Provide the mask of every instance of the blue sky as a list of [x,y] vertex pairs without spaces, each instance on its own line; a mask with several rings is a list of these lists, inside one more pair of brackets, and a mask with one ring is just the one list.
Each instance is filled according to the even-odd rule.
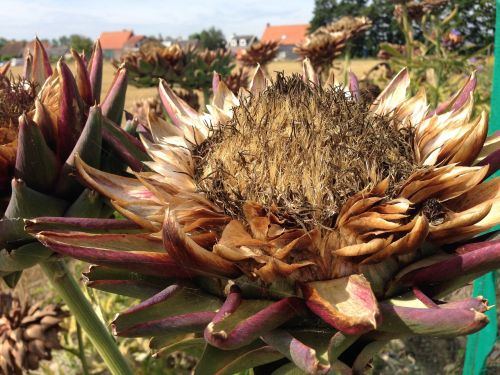
[[307,23],[312,18],[313,0],[237,0],[230,1],[216,0],[89,0],[82,1],[70,0],[0,0],[0,36],[15,39],[29,39],[36,35],[42,38],[51,38],[76,33],[95,38],[103,31],[121,30],[125,28],[134,30],[136,34],[154,35],[185,36],[213,25],[223,30],[226,37],[235,33],[253,33],[260,37],[267,22],[277,25],[282,24]]

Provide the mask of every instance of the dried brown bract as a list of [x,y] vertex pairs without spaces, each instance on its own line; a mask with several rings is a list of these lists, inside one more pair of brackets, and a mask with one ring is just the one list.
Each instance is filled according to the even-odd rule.
[[199,58],[206,64],[209,66],[213,65],[215,62],[222,58],[226,58],[230,56],[231,55],[231,51],[219,48],[220,49],[214,50],[209,50],[207,49],[198,53]]
[[250,67],[254,67],[259,64],[259,65],[264,66],[270,62],[276,57],[279,47],[279,41],[268,41],[266,42],[259,42],[255,43],[250,46],[239,55],[238,58],[245,66]]
[[372,23],[370,19],[364,16],[358,17],[344,16],[337,21],[332,23],[325,26],[326,30],[330,32],[344,32],[350,34],[352,38],[358,35],[371,28]]
[[162,110],[160,101],[158,97],[152,97],[141,99],[135,100],[132,105],[131,113],[139,122],[143,124],[147,123],[148,113],[152,112],[155,116],[162,116],[163,111]]
[[240,89],[248,87],[250,80],[250,75],[247,69],[239,69],[234,71],[228,76],[224,79],[223,79],[228,88],[236,95],[239,93]]

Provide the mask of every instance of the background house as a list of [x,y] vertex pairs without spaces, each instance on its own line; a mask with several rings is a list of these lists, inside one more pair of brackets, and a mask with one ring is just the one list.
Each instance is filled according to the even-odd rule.
[[128,52],[129,51],[137,51],[146,40],[145,36],[141,35],[134,35],[128,39],[124,46],[124,51]]
[[195,47],[199,45],[199,41],[195,39],[184,39],[179,37],[177,38],[169,37],[165,37],[161,42],[163,46],[168,47],[172,46],[172,45],[176,44],[183,48],[186,47],[191,46],[195,46]]
[[257,37],[254,35],[239,35],[233,34],[233,36],[229,39],[227,44],[227,48],[230,49],[233,54],[237,55],[243,50],[247,48],[255,42],[257,41]]
[[50,46],[46,49],[49,59],[53,60],[57,60],[61,57],[70,58],[71,56],[69,47],[64,45],[59,45],[61,46]]
[[272,41],[279,41],[280,45],[276,59],[295,59],[298,57],[293,51],[294,46],[305,39],[309,26],[308,24],[284,25],[279,25],[273,26],[268,23],[261,39],[263,42]]
[[25,50],[27,43],[26,41],[10,41],[0,48],[0,56],[4,57],[15,58],[23,58],[24,56]]
[[[11,62],[11,66],[22,65],[24,64],[24,60],[29,50],[33,55],[34,47],[34,41],[26,42],[28,41],[10,41],[0,48],[0,59],[4,60],[8,60]],[[67,55],[69,52],[69,46],[53,46],[46,40],[41,40],[42,43],[48,55],[51,60],[56,60]]]
[[12,66],[22,65],[24,60],[24,55],[27,43],[24,41],[10,41],[0,48],[0,61],[5,61],[5,62],[9,61]]
[[106,59],[119,59],[125,52],[133,50],[137,50],[145,39],[144,35],[134,35],[133,30],[122,30],[124,31],[106,32],[102,32],[100,36],[100,41],[103,54]]

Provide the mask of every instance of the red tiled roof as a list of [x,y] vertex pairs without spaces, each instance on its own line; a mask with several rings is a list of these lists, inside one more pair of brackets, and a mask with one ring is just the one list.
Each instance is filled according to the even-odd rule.
[[126,42],[126,46],[134,46],[143,39],[146,37],[143,35],[132,35],[129,40]]
[[294,45],[303,41],[306,35],[309,25],[307,24],[299,24],[297,25],[285,25],[273,26],[269,25],[265,29],[261,39],[263,42],[272,41],[279,41],[283,45]]
[[123,30],[125,31],[111,32],[102,32],[100,36],[100,43],[103,50],[110,49],[122,49],[130,38],[134,36],[132,31]]
[[0,49],[0,55],[3,55],[13,57],[22,57],[26,47],[26,42],[20,41],[10,41],[12,42],[8,42],[1,48]]

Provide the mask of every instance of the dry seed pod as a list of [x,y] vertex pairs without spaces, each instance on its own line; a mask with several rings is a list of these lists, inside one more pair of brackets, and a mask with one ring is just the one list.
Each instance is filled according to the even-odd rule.
[[319,28],[308,36],[305,41],[295,47],[294,52],[301,56],[303,59],[308,58],[315,69],[323,69],[331,65],[335,57],[341,54],[348,41],[367,30],[371,27],[371,21],[366,17],[354,17],[346,16],[341,18],[337,21],[328,25]]
[[58,334],[62,329],[60,325],[68,315],[60,306],[51,304],[42,307],[40,304],[30,305],[7,293],[0,293],[0,375],[20,375],[30,370],[37,370],[41,360],[50,360],[52,350],[61,349]]

